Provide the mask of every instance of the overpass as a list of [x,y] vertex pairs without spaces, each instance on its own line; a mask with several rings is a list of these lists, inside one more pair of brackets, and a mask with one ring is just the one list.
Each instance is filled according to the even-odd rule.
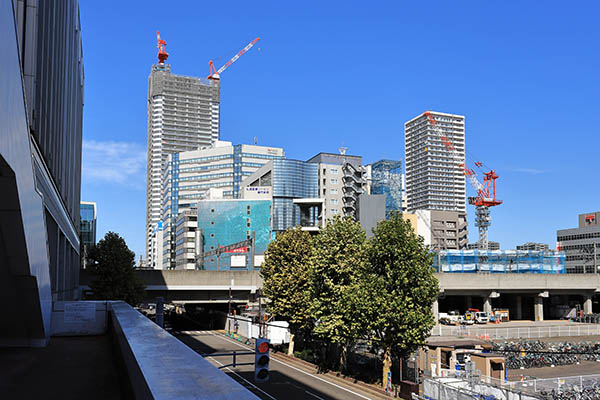
[[[557,318],[554,314],[556,309],[563,309],[575,303],[580,304],[584,312],[600,312],[600,306],[596,301],[600,292],[600,274],[532,274],[510,273],[436,273],[440,290],[438,299],[433,306],[434,313],[456,309],[463,311],[472,306],[489,312],[494,308],[509,308],[511,319],[527,319],[542,320],[546,317]],[[257,271],[218,271],[174,270],[137,270],[138,274],[146,286],[147,298],[150,302],[160,296],[168,302],[191,303],[228,303],[231,289],[232,303],[246,303],[256,299],[256,291],[262,287],[262,280]],[[81,282],[84,287],[88,284],[90,277],[82,270]]]

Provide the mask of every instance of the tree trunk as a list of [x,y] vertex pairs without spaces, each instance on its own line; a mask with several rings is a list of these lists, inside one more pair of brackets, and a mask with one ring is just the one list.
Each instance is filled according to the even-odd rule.
[[387,385],[387,377],[389,372],[391,372],[392,364],[391,353],[391,349],[390,347],[386,347],[384,352],[383,363],[382,384],[383,388],[385,389]]
[[346,372],[347,362],[347,351],[348,345],[344,343],[340,345],[340,356],[339,360],[340,370],[342,373]]
[[290,340],[288,348],[288,355],[293,356],[294,354],[294,343],[295,335],[292,333],[290,333]]

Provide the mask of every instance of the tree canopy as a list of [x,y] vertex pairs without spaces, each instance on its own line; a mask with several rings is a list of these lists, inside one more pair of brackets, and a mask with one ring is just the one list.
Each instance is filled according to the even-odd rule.
[[134,306],[140,303],[144,297],[144,286],[136,275],[135,270],[135,255],[127,246],[125,240],[116,233],[112,232],[108,232],[98,243],[89,250],[88,255],[88,266],[91,272],[95,277],[90,284],[95,299],[110,300],[123,300]]
[[415,351],[428,337],[435,322],[431,307],[438,294],[438,283],[432,267],[432,256],[420,237],[415,234],[409,222],[402,219],[401,213],[392,213],[389,220],[381,221],[376,228],[367,248],[367,269],[374,280],[375,288],[373,295],[379,307],[371,326],[385,351],[383,376],[385,381],[387,373],[386,368],[391,367],[391,355],[394,354],[400,357],[404,357]]

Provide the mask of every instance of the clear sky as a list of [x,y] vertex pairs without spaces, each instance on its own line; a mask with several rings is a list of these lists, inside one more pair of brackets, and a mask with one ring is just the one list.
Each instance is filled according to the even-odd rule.
[[[162,31],[173,73],[206,77],[209,72],[208,61],[213,58],[218,67],[258,35],[261,41],[221,75],[221,140],[250,144],[256,135],[259,144],[283,147],[288,158],[307,159],[320,151],[335,152],[343,145],[369,163],[382,158],[404,159],[403,123],[428,109],[466,115],[466,150],[498,172],[498,195],[505,203],[493,209],[489,237],[506,249],[530,240],[555,245],[557,229],[576,227],[578,213],[600,210],[598,180],[598,137],[600,122],[600,23],[600,3],[593,1],[507,1],[503,2],[481,1],[252,1],[104,1],[80,0],[85,70],[85,95],[82,200],[98,202],[98,240],[110,229],[122,235],[138,258],[144,252],[147,80],[152,64],[156,62],[156,30]],[[478,240],[473,208],[469,205],[470,241]]]

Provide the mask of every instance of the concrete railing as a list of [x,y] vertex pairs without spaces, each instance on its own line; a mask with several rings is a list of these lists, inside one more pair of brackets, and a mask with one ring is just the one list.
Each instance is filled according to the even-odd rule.
[[243,399],[259,399],[255,395],[206,360],[190,348],[124,302],[109,302],[109,308],[113,334],[114,334],[131,383],[131,388],[136,399]]
[[461,326],[450,327],[441,325],[434,328],[431,332],[432,336],[445,336],[472,337],[486,340],[501,339],[530,339],[560,337],[585,336],[595,336],[600,335],[600,324],[586,325],[588,324],[575,324],[564,326],[551,326],[513,327],[481,328]]

